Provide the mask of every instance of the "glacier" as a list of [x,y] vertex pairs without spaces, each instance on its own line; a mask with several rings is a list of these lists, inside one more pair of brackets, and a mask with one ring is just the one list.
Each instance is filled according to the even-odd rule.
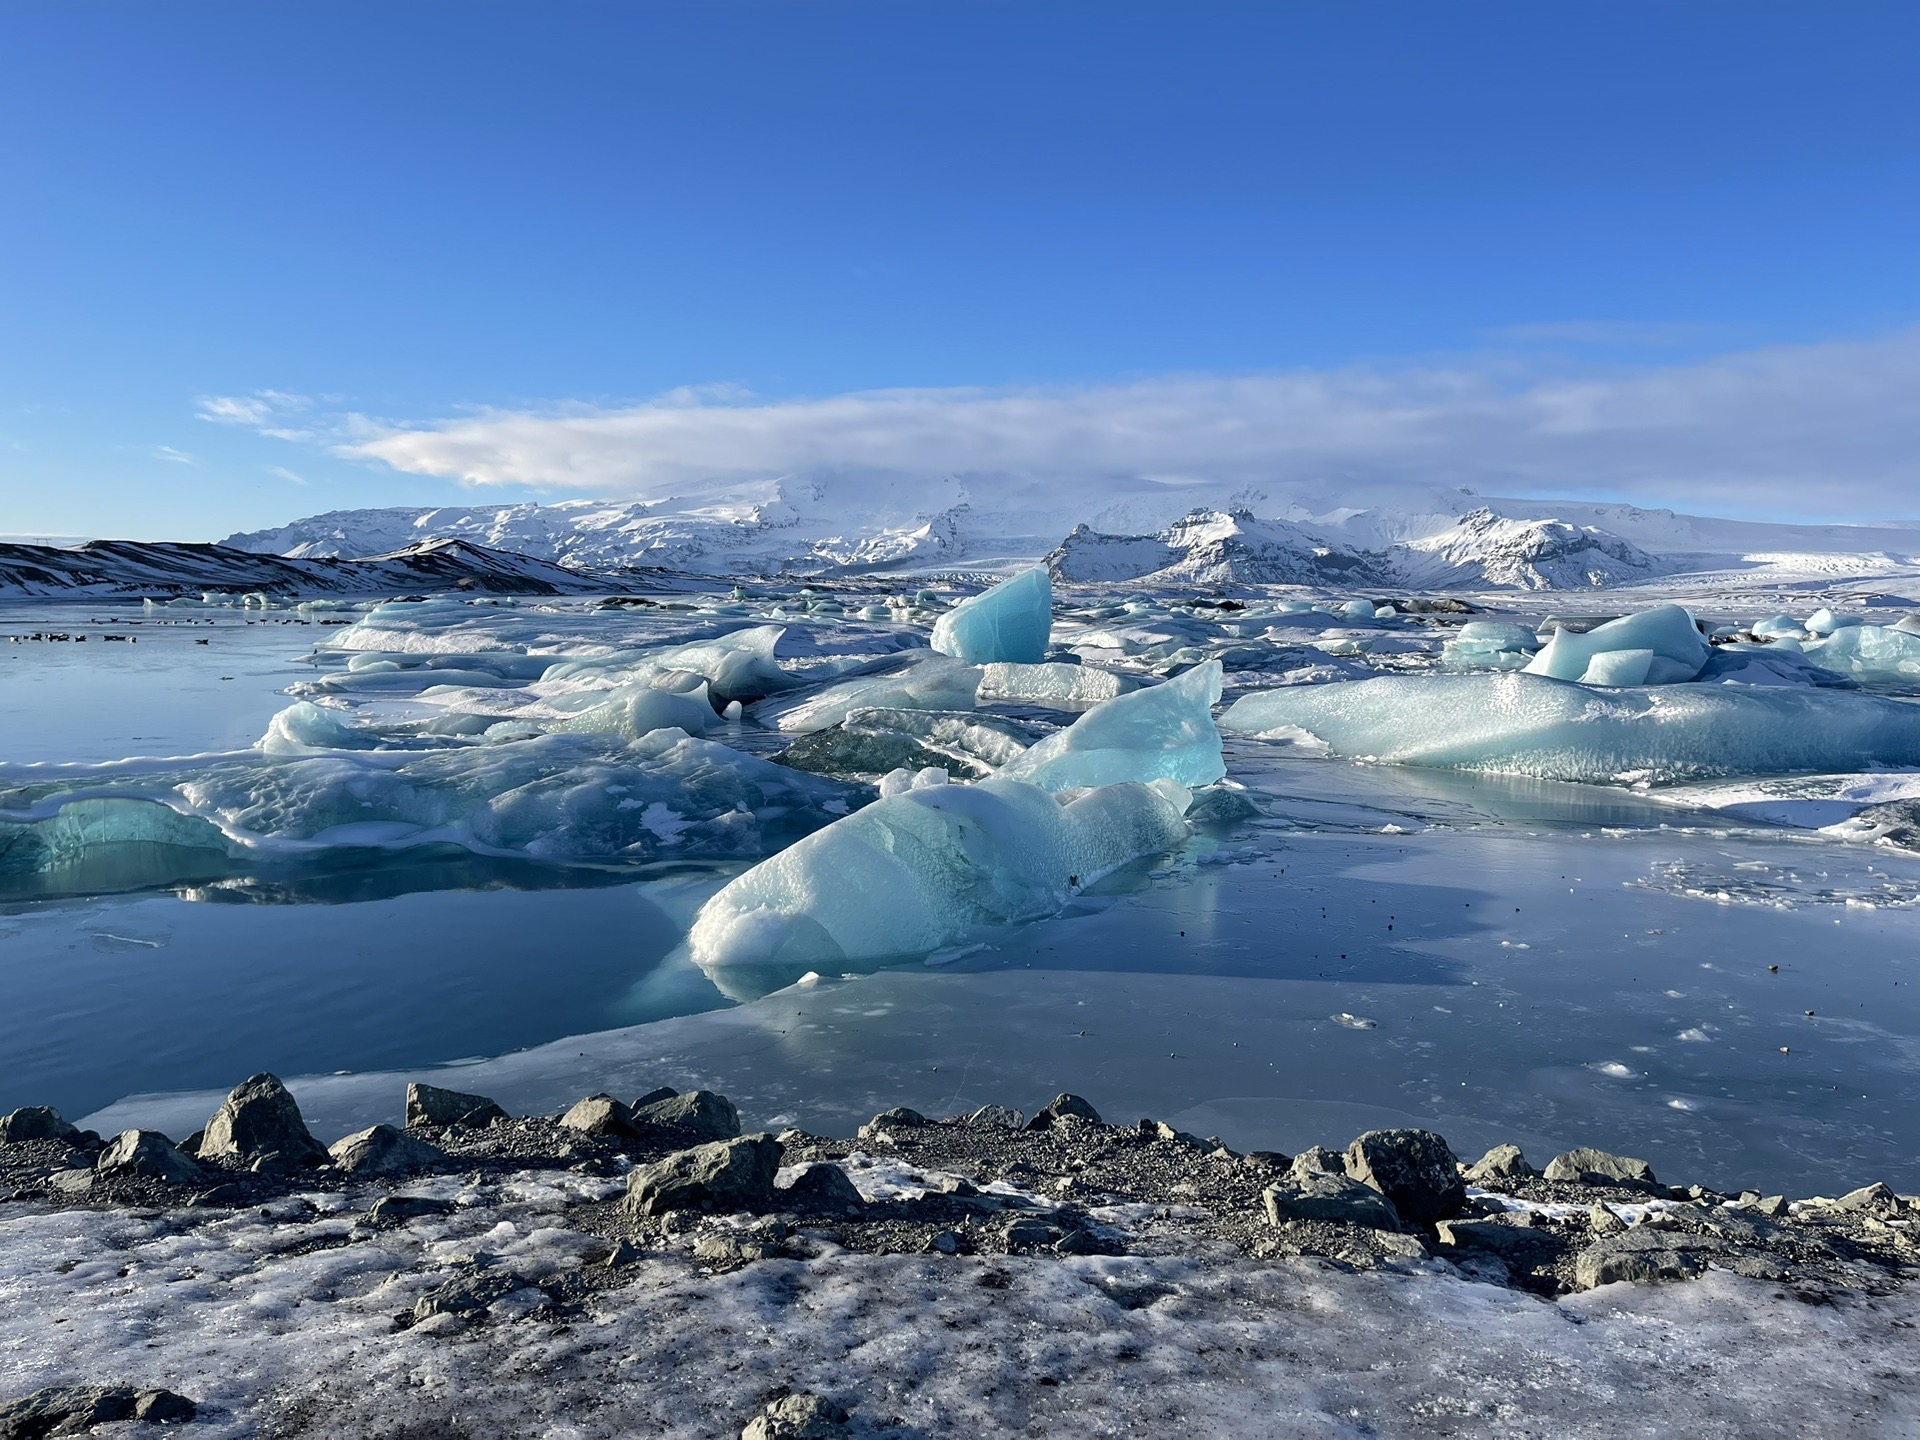
[[1040,918],[1057,912],[1076,891],[1131,861],[1169,848],[1186,838],[1187,791],[1169,780],[1112,785],[1068,797],[1000,777],[966,785],[945,784],[946,772],[935,772],[788,847],[728,884],[700,908],[689,934],[690,954],[703,967],[754,964],[809,965],[933,952],[981,928]]
[[1920,764],[1920,706],[1883,697],[1821,689],[1688,684],[1605,690],[1542,675],[1508,674],[1396,676],[1251,693],[1236,700],[1218,722],[1228,732],[1255,738],[1315,740],[1345,758],[1585,781],[1640,779],[1663,783],[1711,777],[1853,770]]
[[1044,565],[1021,572],[960,603],[939,617],[933,628],[930,642],[933,650],[975,664],[994,662],[1033,664],[1044,660],[1050,645],[1053,599],[1051,577]]

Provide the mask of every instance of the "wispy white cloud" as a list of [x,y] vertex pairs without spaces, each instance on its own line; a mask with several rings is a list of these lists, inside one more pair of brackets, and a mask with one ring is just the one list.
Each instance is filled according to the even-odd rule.
[[1920,329],[1872,339],[1767,348],[1680,364],[1572,371],[1509,354],[1450,363],[1226,376],[1182,375],[1085,386],[887,390],[802,399],[763,399],[732,389],[683,390],[629,407],[491,411],[424,424],[378,424],[361,415],[312,416],[264,397],[222,398],[216,418],[280,435],[298,429],[339,454],[478,486],[527,486],[562,492],[662,496],[696,483],[825,470],[879,471],[905,476],[968,476],[975,504],[991,503],[994,476],[1099,496],[1141,481],[1255,486],[1271,497],[1403,485],[1474,488],[1488,494],[1632,499],[1647,503],[1834,518],[1915,517],[1920,506]]
[[308,480],[290,468],[275,466],[269,468],[268,473],[288,483],[300,486],[307,486]]
[[199,463],[196,457],[189,453],[168,445],[161,444],[154,447],[154,454],[156,458],[183,465],[195,465]]

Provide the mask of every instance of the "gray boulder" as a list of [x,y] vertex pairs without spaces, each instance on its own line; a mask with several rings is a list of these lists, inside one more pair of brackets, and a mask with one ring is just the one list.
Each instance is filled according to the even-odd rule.
[[1596,1184],[1624,1184],[1632,1186],[1651,1186],[1657,1184],[1653,1171],[1646,1160],[1620,1156],[1592,1148],[1580,1148],[1555,1157],[1547,1165],[1544,1176],[1547,1180]]
[[1378,1191],[1347,1177],[1314,1171],[1299,1179],[1284,1179],[1266,1188],[1261,1195],[1269,1222],[1277,1226],[1294,1221],[1341,1222],[1384,1231],[1400,1231],[1402,1221],[1391,1202]]
[[80,1132],[51,1107],[32,1106],[20,1108],[0,1119],[0,1143],[12,1143],[44,1140],[60,1141],[76,1139]]
[[1530,1178],[1537,1173],[1526,1160],[1520,1147],[1510,1144],[1501,1144],[1490,1149],[1466,1171],[1465,1179],[1474,1185],[1485,1186],[1496,1182]]
[[1347,1176],[1384,1194],[1404,1221],[1427,1225],[1458,1214],[1466,1198],[1457,1159],[1442,1136],[1425,1130],[1398,1129],[1367,1132],[1354,1140],[1346,1153],[1345,1166]]
[[760,1415],[751,1420],[741,1432],[741,1440],[839,1440],[849,1434],[849,1415],[845,1410],[821,1397],[803,1393],[784,1396],[768,1404]]
[[272,1158],[287,1166],[312,1167],[328,1163],[328,1151],[309,1131],[292,1096],[275,1076],[263,1073],[255,1075],[234,1089],[208,1122],[197,1154],[204,1161],[249,1165]]
[[777,1188],[776,1195],[781,1202],[799,1207],[828,1209],[838,1211],[862,1208],[865,1203],[863,1196],[840,1166],[826,1162],[816,1162],[806,1166],[788,1186]]
[[376,1227],[386,1228],[398,1225],[412,1219],[430,1216],[442,1216],[452,1214],[456,1207],[449,1201],[432,1197],[401,1195],[385,1195],[375,1202],[368,1214],[368,1221]]
[[782,1149],[777,1139],[761,1134],[708,1143],[675,1154],[629,1175],[625,1204],[635,1215],[656,1216],[673,1211],[705,1209],[725,1211],[768,1208],[776,1199],[774,1180]]
[[407,1086],[405,1123],[408,1128],[444,1128],[457,1125],[467,1128],[484,1128],[496,1121],[510,1118],[500,1106],[489,1098],[418,1083],[412,1083]]
[[364,1177],[405,1175],[436,1166],[446,1160],[444,1152],[389,1125],[379,1124],[343,1138],[332,1146],[329,1153],[335,1166],[347,1174]]
[[662,1098],[636,1103],[629,1115],[634,1125],[649,1125],[680,1132],[689,1138],[702,1141],[713,1141],[735,1138],[741,1133],[737,1110],[726,1097],[706,1090],[697,1090],[687,1094],[673,1094]]
[[1726,1247],[1708,1238],[1667,1232],[1640,1225],[1622,1234],[1607,1236],[1584,1247],[1574,1258],[1574,1284],[1582,1290],[1613,1283],[1678,1281],[1693,1278],[1707,1269],[1711,1253]]
[[1290,1177],[1300,1182],[1310,1175],[1321,1174],[1345,1175],[1345,1162],[1342,1154],[1316,1144],[1301,1152],[1293,1158],[1289,1167]]
[[44,1436],[80,1435],[99,1425],[135,1420],[164,1425],[190,1422],[198,1413],[193,1401],[164,1389],[137,1390],[128,1385],[110,1386],[75,1386],[46,1388],[0,1406],[0,1440],[38,1440]]
[[560,1126],[585,1134],[631,1138],[637,1135],[629,1108],[622,1102],[607,1094],[596,1094],[576,1103],[559,1119]]
[[1034,1116],[1027,1128],[1031,1130],[1051,1129],[1056,1122],[1069,1117],[1095,1124],[1103,1123],[1097,1110],[1085,1099],[1069,1093],[1062,1093]]
[[192,1159],[177,1149],[166,1135],[156,1131],[130,1129],[117,1136],[101,1153],[96,1162],[96,1174],[103,1176],[133,1176],[177,1184],[199,1184],[207,1179],[206,1172]]
[[679,1093],[672,1087],[658,1086],[637,1097],[632,1103],[630,1108],[639,1109],[666,1099],[674,1098]]

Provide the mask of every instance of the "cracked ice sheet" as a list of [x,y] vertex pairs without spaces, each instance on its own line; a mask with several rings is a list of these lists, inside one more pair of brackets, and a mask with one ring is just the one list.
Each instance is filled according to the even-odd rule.
[[[204,1440],[439,1431],[581,1440],[734,1434],[776,1384],[823,1393],[856,1412],[856,1432],[940,1439],[1026,1433],[1063,1437],[1176,1433],[1217,1437],[1638,1436],[1906,1436],[1920,1423],[1920,1354],[1906,1339],[1920,1319],[1920,1297],[1845,1295],[1823,1306],[1718,1271],[1692,1284],[1610,1287],[1555,1303],[1441,1274],[1348,1273],[1311,1262],[1156,1256],[985,1260],[828,1254],[708,1276],[679,1256],[647,1257],[624,1288],[594,1296],[571,1322],[500,1318],[460,1335],[394,1332],[390,1323],[462,1256],[483,1248],[531,1280],[580,1264],[589,1240],[552,1213],[531,1216],[483,1204],[299,1255],[289,1244],[345,1236],[341,1216],[281,1228],[261,1216],[0,1209],[0,1336],[10,1392],[84,1379],[170,1386],[201,1402]],[[989,1268],[1011,1277],[1005,1289],[977,1283]]]

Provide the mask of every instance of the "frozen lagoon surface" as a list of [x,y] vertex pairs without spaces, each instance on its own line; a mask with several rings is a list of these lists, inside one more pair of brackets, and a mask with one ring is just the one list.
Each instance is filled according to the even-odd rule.
[[[746,596],[654,596],[655,605],[593,611],[591,602],[390,605],[373,612],[10,605],[0,634],[80,630],[113,616],[142,643],[0,642],[7,743],[0,812],[24,826],[81,791],[213,827],[217,845],[109,845],[11,875],[0,926],[0,1108],[48,1102],[104,1131],[138,1123],[185,1135],[241,1074],[284,1073],[323,1136],[394,1118],[403,1080],[435,1077],[522,1110],[554,1110],[591,1091],[703,1084],[733,1096],[748,1124],[842,1132],[889,1104],[942,1113],[1078,1091],[1111,1115],[1150,1114],[1241,1147],[1295,1150],[1391,1123],[1437,1128],[1464,1151],[1510,1139],[1541,1155],[1586,1143],[1646,1156],[1663,1177],[1802,1194],[1875,1180],[1920,1190],[1920,1117],[1908,1101],[1920,1059],[1920,863],[1868,813],[1903,794],[1900,773],[1828,778],[1816,824],[1728,800],[1730,785],[1791,796],[1807,777],[1741,776],[1736,762],[1716,786],[1576,782],[1331,758],[1313,737],[1227,739],[1228,786],[1195,789],[1190,839],[1064,895],[1055,917],[982,930],[936,952],[813,967],[695,966],[683,941],[702,903],[798,832],[832,823],[841,790],[857,811],[879,774],[815,776],[752,827],[644,787],[606,812],[513,769],[475,804],[569,834],[566,851],[413,820],[264,835],[234,817],[285,814],[287,766],[320,759],[243,752],[297,695],[335,714],[376,757],[513,754],[635,684],[680,693],[704,676],[719,712],[702,742],[763,760],[796,739],[753,718],[761,690],[782,703],[912,662],[952,593],[818,595],[751,587]],[[1060,595],[1049,657],[1152,683],[1222,660],[1226,697],[1460,666],[1442,648],[1464,618],[1538,625],[1548,605],[1493,596],[1494,615],[1351,618],[1344,598],[1286,594],[1225,611],[1184,596]],[[1690,602],[1710,624],[1849,607],[1844,595]],[[974,714],[1034,739],[1071,725],[1087,705],[981,702]],[[259,767],[243,806],[194,772],[220,763]],[[1881,674],[1821,695],[1902,703],[1901,684]],[[226,756],[164,770],[109,765],[129,755]],[[163,620],[194,620],[210,645],[165,648]],[[944,758],[902,731],[897,751],[910,770]],[[1613,591],[1580,600],[1624,615],[1652,605]],[[1483,646],[1489,678],[1517,666]],[[640,742],[593,731],[596,746]]]

